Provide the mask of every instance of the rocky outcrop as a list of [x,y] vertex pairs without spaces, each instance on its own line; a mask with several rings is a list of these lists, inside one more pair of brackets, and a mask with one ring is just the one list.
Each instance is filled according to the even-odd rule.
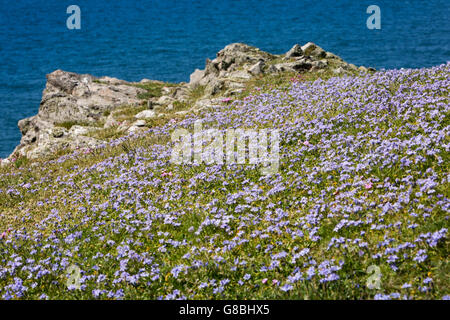
[[[297,44],[284,54],[278,55],[271,54],[254,47],[241,43],[233,43],[218,52],[215,59],[206,61],[205,69],[201,70],[197,69],[191,74],[189,83],[182,83],[166,87],[163,82],[145,79],[137,83],[130,83],[119,79],[107,77],[98,78],[87,74],[79,74],[57,70],[47,76],[47,81],[37,115],[19,121],[18,125],[22,135],[22,139],[10,158],[21,156],[36,158],[50,155],[61,149],[91,148],[105,142],[88,135],[100,124],[105,128],[116,127],[120,130],[135,132],[145,128],[146,120],[157,117],[161,109],[172,110],[176,102],[192,103],[191,108],[200,109],[220,101],[220,97],[228,97],[238,94],[244,90],[246,82],[254,77],[285,72],[303,72],[331,70],[337,74],[354,72],[358,67],[347,63],[337,56],[324,50],[315,44],[310,42],[302,46]],[[132,106],[147,106],[147,110],[143,110],[134,116],[134,121],[126,121],[121,123],[115,118],[114,111],[123,105]],[[155,96],[144,96],[147,92],[142,85],[150,85],[161,86],[161,93]],[[194,101],[189,100],[190,93],[201,85],[203,95]],[[360,71],[368,71],[365,67],[360,67]]]
[[[92,125],[102,121],[107,113],[120,106],[141,104],[141,100],[137,98],[139,93],[145,93],[143,89],[128,85],[126,81],[108,77],[98,78],[85,74],[84,75],[57,70],[47,75],[47,83],[44,90],[39,110],[37,115],[19,121],[18,126],[22,134],[20,145],[13,151],[13,156],[24,156],[30,158],[36,158],[51,154],[58,150],[66,148],[93,147],[103,142],[86,136],[93,129]],[[63,128],[64,124],[83,124],[83,126],[77,125],[73,126],[69,129]]]
[[[205,89],[205,98],[211,98],[218,95],[227,97],[240,93],[244,88],[247,81],[253,77],[269,74],[274,74],[284,72],[292,72],[296,73],[301,72],[316,71],[321,72],[321,70],[330,69],[337,74],[350,73],[356,70],[356,66],[347,63],[337,56],[324,50],[312,42],[310,42],[302,46],[297,44],[284,54],[278,55],[271,54],[254,47],[241,43],[234,43],[227,46],[217,53],[217,57],[213,60],[207,59],[205,69],[201,70],[197,69],[191,74],[189,85],[192,89],[198,86],[203,86]],[[205,104],[205,99],[202,99],[200,103]]]
[[258,63],[267,61],[275,58],[275,56],[259,50],[259,49],[240,43],[235,43],[227,46],[217,53],[217,58],[213,60],[206,59],[206,66],[204,70],[196,70],[191,76],[189,85],[193,86],[200,85],[206,86],[212,92],[216,92],[215,87],[219,87],[226,82],[230,82],[244,80],[251,78],[251,75],[247,71],[250,67]]

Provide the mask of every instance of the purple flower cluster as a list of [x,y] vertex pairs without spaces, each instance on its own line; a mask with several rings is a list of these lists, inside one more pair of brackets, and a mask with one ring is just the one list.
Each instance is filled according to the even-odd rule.
[[[71,164],[66,171],[56,171],[57,167],[86,156],[81,153],[70,154],[45,164],[38,179],[26,169],[1,174],[1,179],[8,182],[0,191],[0,198],[18,200],[13,210],[24,226],[0,224],[0,296],[4,299],[29,298],[51,299],[78,296],[106,299],[142,298],[178,299],[264,296],[264,292],[273,291],[272,296],[294,295],[306,288],[315,288],[310,295],[349,282],[362,293],[359,297],[382,299],[413,298],[417,295],[448,299],[448,292],[434,291],[439,283],[428,277],[431,263],[438,264],[448,238],[449,188],[450,178],[448,172],[450,63],[432,68],[416,70],[393,70],[357,77],[339,77],[311,82],[295,81],[286,89],[265,89],[242,100],[216,106],[210,110],[149,129],[144,135],[133,134],[110,142],[91,152],[99,155],[107,149],[151,137],[168,137],[175,128],[190,128],[201,117],[205,128],[275,128],[280,130],[280,172],[262,177],[256,165],[174,165],[170,163],[172,143],[141,145],[83,167]],[[368,275],[361,271],[374,264],[384,268],[382,281],[391,286],[381,293],[367,291],[365,283]],[[80,289],[68,290],[65,272],[72,263],[81,268]]]

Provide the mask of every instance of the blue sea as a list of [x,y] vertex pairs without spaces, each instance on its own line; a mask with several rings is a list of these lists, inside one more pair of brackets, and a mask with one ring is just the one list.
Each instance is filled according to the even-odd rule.
[[[302,44],[311,41],[355,64],[383,68],[429,67],[450,61],[450,0],[387,1],[383,0],[316,0],[312,1],[294,0],[180,0],[136,1],[117,0],[111,1],[89,0],[34,0],[0,1],[0,158],[8,156],[19,142],[21,136],[16,121],[37,113],[46,80],[45,75],[57,69],[100,76],[106,75],[132,81],[137,81],[146,78],[168,81],[188,81],[190,73],[196,68],[204,68],[205,58],[214,58],[217,51],[232,42],[244,42],[273,53],[284,53],[296,43]],[[69,15],[66,11],[69,5],[78,5],[81,10],[81,30],[69,30],[65,24]],[[369,5],[378,5],[381,10],[381,29],[368,29],[365,22],[370,15],[365,11]]]

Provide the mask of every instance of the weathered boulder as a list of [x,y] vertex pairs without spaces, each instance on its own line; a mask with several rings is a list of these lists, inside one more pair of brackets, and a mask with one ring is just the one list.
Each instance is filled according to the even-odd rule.
[[202,79],[204,78],[205,74],[205,70],[196,69],[190,76],[190,82],[191,86],[195,86],[199,84]]
[[261,61],[259,61],[251,67],[248,69],[249,73],[255,76],[263,73],[264,65],[265,67],[265,63],[262,59]]
[[[33,143],[32,148],[26,146],[20,149],[16,155],[21,155],[31,159],[35,159],[48,156],[65,149],[73,150],[81,148],[94,148],[103,143],[102,141],[62,128],[56,127],[39,130],[37,142]],[[84,132],[85,135],[88,132]]]
[[287,58],[301,57],[303,55],[303,51],[300,45],[296,44],[285,54],[286,59]]
[[123,81],[115,81],[104,82],[90,75],[81,75],[74,73],[57,70],[47,76],[47,84],[44,90],[43,95],[38,114],[39,118],[52,122],[78,121],[81,122],[95,122],[99,120],[105,111],[110,111],[119,106],[125,105],[139,104],[140,100],[137,98],[137,94],[146,92],[142,89],[128,85]]
[[214,79],[206,86],[205,93],[209,96],[213,96],[220,92],[220,90],[224,88],[225,82],[222,80],[218,79]]
[[322,49],[322,48],[311,42],[308,42],[308,43],[301,47],[301,48],[305,55],[310,56],[317,58],[325,58],[326,56],[326,51]]
[[169,96],[164,95],[162,96],[158,99],[156,103],[160,105],[167,105],[174,102],[175,100],[175,99]]
[[304,72],[310,70],[312,67],[312,60],[306,57],[305,57],[292,62],[279,63],[274,65],[273,66],[277,72]]
[[146,121],[144,120],[138,120],[136,121],[132,124],[133,126],[142,127],[146,125]]
[[313,70],[322,69],[326,67],[327,67],[328,63],[328,61],[324,59],[320,60],[317,60],[312,62],[312,67],[315,69]]
[[133,116],[137,119],[143,119],[154,118],[156,115],[155,111],[151,110],[144,110]]
[[[87,139],[82,138],[82,133],[76,130],[68,134],[62,134],[62,128],[55,129],[55,133],[49,134],[58,124],[70,123],[93,124],[106,119],[106,113],[122,105],[136,105],[141,102],[137,97],[140,92],[144,94],[145,90],[129,85],[126,81],[108,77],[99,78],[89,75],[57,70],[47,75],[47,81],[37,115],[19,121],[18,126],[22,134],[22,140],[12,155],[34,158],[46,154],[51,155],[57,147],[49,145],[52,139],[64,136],[64,146],[75,148],[86,143]],[[94,143],[91,138],[89,144]]]
[[146,122],[145,120],[138,120],[134,122],[127,128],[127,132],[132,133],[138,132],[140,131],[144,131],[147,123]]
[[96,128],[84,126],[77,125],[73,125],[69,130],[69,133],[76,136],[83,135],[87,135],[91,132],[95,130],[96,130]]
[[242,43],[233,43],[218,52],[217,57],[213,60],[207,59],[205,69],[203,70],[196,70],[191,74],[189,86],[194,87],[201,85],[207,88],[206,93],[209,95],[215,95],[223,89],[228,88],[229,82],[247,80],[251,78],[253,73],[259,74],[263,72],[264,61],[274,60],[275,56],[259,49]]

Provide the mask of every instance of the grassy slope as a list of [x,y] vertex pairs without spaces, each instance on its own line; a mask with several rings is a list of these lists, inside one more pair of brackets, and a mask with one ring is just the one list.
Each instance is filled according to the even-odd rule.
[[[61,158],[32,163],[17,163],[16,167],[0,169],[0,233],[6,231],[0,243],[0,295],[4,298],[201,298],[221,298],[366,299],[388,295],[412,298],[440,298],[449,293],[448,242],[445,237],[448,226],[448,139],[449,116],[448,109],[449,65],[439,68],[380,73],[373,75],[338,78],[322,75],[326,81],[288,76],[258,79],[251,83],[243,99],[196,115],[160,120],[145,136],[120,138],[104,148],[66,155]],[[262,177],[258,168],[250,166],[175,166],[170,163],[169,135],[175,127],[191,128],[196,118],[204,118],[204,127],[280,128],[282,133],[280,174]],[[65,269],[74,263],[82,269],[82,290],[67,290]],[[367,267],[377,265],[382,273],[380,290],[366,288]]]

